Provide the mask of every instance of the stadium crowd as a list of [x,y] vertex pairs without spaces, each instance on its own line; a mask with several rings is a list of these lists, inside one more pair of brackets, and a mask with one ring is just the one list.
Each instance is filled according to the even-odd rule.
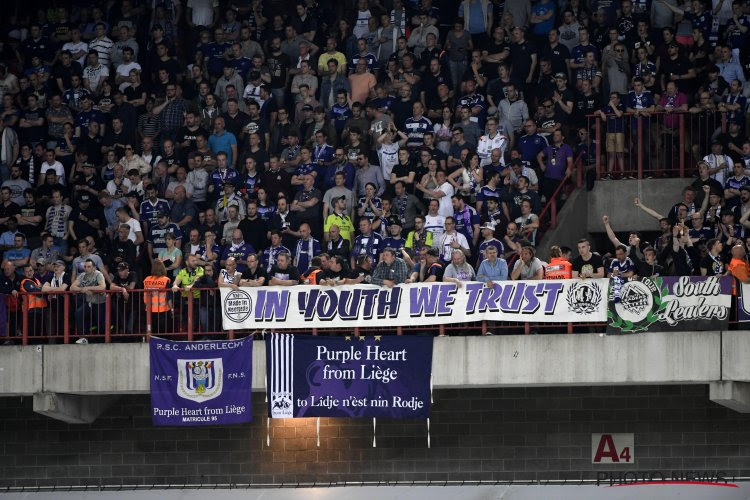
[[[0,315],[19,312],[20,298],[28,291],[29,313],[55,328],[66,321],[49,292],[82,291],[74,306],[78,331],[101,333],[105,288],[127,295],[133,289],[174,290],[176,296],[188,297],[185,288],[360,283],[390,286],[412,282],[591,277],[745,273],[746,228],[750,229],[750,152],[746,128],[750,34],[750,1],[604,0],[463,0],[250,1],[188,0],[126,0],[97,4],[75,1],[9,3],[0,30],[0,246],[3,252]],[[596,164],[592,124],[601,119],[605,179],[626,176],[624,156],[638,136],[647,145],[674,136],[677,112],[708,122],[719,115],[725,122],[689,145],[695,179],[669,214],[659,214],[636,199],[634,205],[659,220],[656,239],[634,233],[622,244],[604,217],[612,247],[600,256],[585,239],[576,250],[552,246],[550,263],[536,258],[543,204],[562,196],[558,188],[575,170]],[[146,307],[159,316],[176,308],[171,295],[161,292],[145,297]],[[0,334],[17,334],[16,322],[0,317]],[[664,114],[658,130],[649,130],[649,115]]]

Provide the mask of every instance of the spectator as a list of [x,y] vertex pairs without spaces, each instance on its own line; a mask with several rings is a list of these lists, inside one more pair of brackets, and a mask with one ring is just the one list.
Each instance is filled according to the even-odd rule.
[[544,276],[544,269],[542,263],[535,255],[535,250],[533,246],[528,244],[523,244],[520,253],[520,258],[516,261],[511,274],[511,279],[516,280],[541,280]]
[[299,284],[300,274],[296,267],[292,265],[290,253],[283,252],[279,254],[279,255],[275,264],[271,268],[269,273],[270,279],[269,284],[273,286],[293,286]]
[[500,256],[501,254],[496,246],[487,246],[484,252],[484,258],[479,265],[476,277],[477,280],[485,283],[487,287],[493,288],[495,281],[504,281],[508,279],[508,267],[506,261]]
[[376,285],[385,286],[391,288],[397,285],[405,282],[408,277],[408,269],[404,260],[396,255],[396,251],[392,248],[386,247],[382,253],[382,259],[376,267],[373,273],[371,282]]
[[461,250],[456,249],[451,252],[451,261],[445,269],[443,276],[443,281],[448,282],[452,282],[456,284],[459,289],[462,285],[461,282],[466,281],[472,281],[475,277],[475,271],[466,261],[466,256]]

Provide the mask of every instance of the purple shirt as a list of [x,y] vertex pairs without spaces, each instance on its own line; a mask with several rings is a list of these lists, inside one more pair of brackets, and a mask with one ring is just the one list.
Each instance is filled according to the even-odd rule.
[[555,180],[563,180],[567,167],[568,158],[573,158],[574,154],[569,145],[563,143],[561,146],[549,145],[543,151],[545,157],[546,169],[543,175],[547,178]]

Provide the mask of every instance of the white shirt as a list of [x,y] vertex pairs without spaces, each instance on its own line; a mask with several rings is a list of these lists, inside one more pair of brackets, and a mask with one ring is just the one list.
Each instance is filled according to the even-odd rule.
[[438,213],[444,217],[452,216],[454,212],[451,198],[454,193],[454,188],[450,183],[446,181],[443,185],[439,186],[439,188],[435,191],[441,191],[446,195],[438,199],[439,205]]
[[135,243],[136,239],[136,232],[143,232],[139,221],[134,218],[130,218],[127,222],[123,223],[130,227],[130,231],[128,237],[128,239]]
[[[109,193],[114,196],[117,193],[118,187],[114,181],[115,180],[110,180],[107,184],[106,188]],[[132,184],[130,180],[125,176],[122,181],[123,190],[122,191],[127,194],[132,190]]]
[[398,163],[398,155],[399,147],[398,143],[389,144],[382,144],[378,146],[377,151],[381,169],[382,169],[384,178],[387,183],[390,178],[393,167]]
[[66,185],[65,178],[65,171],[63,165],[59,161],[55,161],[54,164],[50,165],[46,161],[42,164],[40,172],[41,178],[44,178],[48,170],[54,170],[58,176],[58,182],[63,185]]
[[85,61],[89,47],[87,42],[82,41],[76,42],[68,42],[64,44],[62,50],[69,50],[73,54],[82,51],[84,52],[84,55],[77,60],[82,67],[85,66]]
[[188,0],[187,7],[191,9],[191,19],[194,25],[207,27],[212,25],[214,22],[214,8],[219,6],[218,0]]
[[455,241],[457,241],[461,248],[470,248],[466,237],[461,233],[454,231],[453,235],[445,233],[439,238],[439,244],[440,258],[445,261],[450,261],[453,249],[450,245]]
[[719,182],[723,187],[730,171],[733,167],[733,161],[727,154],[717,155],[712,153],[705,156],[702,160],[709,164],[710,168],[713,169],[722,165],[725,167],[721,170],[714,173],[709,176]]
[[88,66],[84,69],[83,74],[84,79],[88,79],[90,87],[93,90],[98,88],[100,81],[106,80],[109,75],[109,69],[104,64],[100,64],[96,67]]
[[481,160],[480,165],[484,166],[491,163],[491,158],[490,160],[491,152],[495,149],[499,149],[504,154],[501,154],[500,159],[501,165],[505,166],[504,152],[508,144],[508,140],[506,136],[498,132],[493,139],[488,134],[481,136],[477,145],[477,154]]
[[434,216],[427,214],[425,217],[425,224],[424,229],[429,232],[433,234],[433,242],[436,243],[439,241],[439,237],[444,233],[445,229],[445,217],[439,214]]
[[121,64],[117,67],[116,74],[121,76],[128,77],[131,70],[134,69],[141,71],[141,65],[136,62],[132,61],[126,64],[125,63]]

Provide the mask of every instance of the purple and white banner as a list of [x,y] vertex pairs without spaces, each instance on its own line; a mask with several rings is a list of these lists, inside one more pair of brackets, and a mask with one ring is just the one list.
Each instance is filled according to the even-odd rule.
[[750,322],[750,284],[740,283],[740,293],[738,297],[738,322]]
[[401,285],[391,288],[368,285],[269,287],[229,289],[221,288],[223,326],[225,330],[266,328],[275,329],[379,327],[450,324],[488,320],[492,321],[541,322],[604,322],[607,318],[608,279],[581,280],[503,281],[488,287],[485,283],[466,282],[458,289],[454,283],[434,283]]
[[153,424],[159,426],[219,425],[251,422],[252,356],[253,336],[238,340],[229,340],[177,342],[151,337],[150,342],[150,382]]
[[281,333],[273,333],[266,336],[268,411],[271,418],[321,417],[428,418],[430,410],[430,382],[432,366],[433,337],[423,336],[393,336],[327,337]]

